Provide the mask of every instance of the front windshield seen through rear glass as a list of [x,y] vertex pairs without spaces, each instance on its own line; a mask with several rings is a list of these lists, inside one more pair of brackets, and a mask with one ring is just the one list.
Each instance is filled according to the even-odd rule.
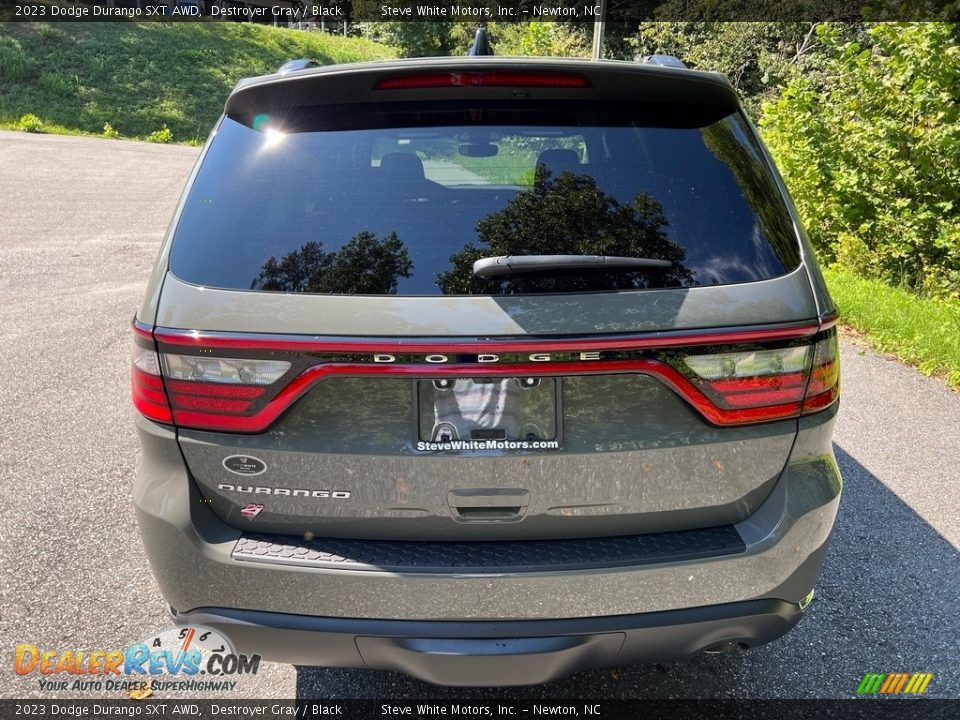
[[[280,122],[266,114],[252,118],[224,119],[187,199],[171,252],[171,272],[187,282],[222,288],[301,293],[443,295],[592,292],[737,283],[773,278],[798,266],[799,251],[787,210],[746,124],[735,114],[699,127],[651,127],[648,111],[567,107],[560,111],[529,112],[453,110],[375,115],[340,113],[335,121]],[[670,266],[649,268],[550,269],[483,279],[473,276],[473,262],[484,257],[546,254],[642,257],[668,261]]]

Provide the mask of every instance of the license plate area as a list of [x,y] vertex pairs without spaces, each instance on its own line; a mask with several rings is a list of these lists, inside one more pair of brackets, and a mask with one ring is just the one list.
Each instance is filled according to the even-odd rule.
[[426,442],[476,441],[481,442],[518,441],[561,441],[560,404],[560,379],[531,377],[502,378],[496,377],[475,377],[471,378],[447,378],[416,381],[418,415],[418,440]]

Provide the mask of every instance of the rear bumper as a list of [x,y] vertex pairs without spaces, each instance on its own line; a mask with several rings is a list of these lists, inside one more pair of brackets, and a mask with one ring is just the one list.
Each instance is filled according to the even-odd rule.
[[[690,655],[724,642],[764,643],[785,633],[800,617],[799,604],[815,584],[838,509],[841,481],[830,445],[835,408],[803,419],[788,464],[767,499],[753,515],[733,526],[741,542],[733,552],[606,567],[496,569],[486,572],[306,566],[238,559],[237,550],[242,533],[222,522],[201,497],[188,474],[173,432],[143,420],[137,424],[145,454],[133,493],[139,525],[155,577],[177,620],[221,627],[239,646],[268,658],[297,663],[401,669],[425,679],[454,684],[487,681],[533,683],[586,667]],[[513,668],[504,681],[491,674],[504,667]]]
[[634,615],[570,619],[497,622],[400,621],[318,617],[213,608],[206,608],[174,615],[178,623],[213,627],[232,639],[238,652],[297,664],[368,668],[401,671],[425,681],[443,685],[480,686],[524,685],[546,682],[590,668],[654,660],[684,658],[731,643],[751,647],[775,640],[796,625],[804,614],[797,604],[768,599],[713,606]]

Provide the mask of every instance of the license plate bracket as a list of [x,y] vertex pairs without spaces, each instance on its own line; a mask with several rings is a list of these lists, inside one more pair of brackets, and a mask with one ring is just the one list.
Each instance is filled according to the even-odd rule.
[[417,413],[417,439],[426,442],[443,442],[473,440],[480,442],[497,441],[561,441],[560,402],[560,377],[473,377],[469,378],[448,378],[416,381]]

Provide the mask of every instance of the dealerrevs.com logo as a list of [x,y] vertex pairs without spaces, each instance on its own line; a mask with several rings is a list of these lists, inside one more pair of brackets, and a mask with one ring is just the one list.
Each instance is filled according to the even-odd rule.
[[857,689],[857,695],[871,695],[875,694],[890,695],[902,694],[907,695],[923,695],[933,678],[933,673],[918,673],[896,672],[894,673],[867,673],[861,681]]
[[237,683],[232,677],[257,674],[261,656],[237,654],[231,642],[218,631],[201,626],[172,627],[149,636],[123,650],[43,649],[32,643],[17,644],[14,654],[14,672],[20,676],[36,676],[42,691],[94,691],[98,692],[150,690],[205,691],[233,691]]

